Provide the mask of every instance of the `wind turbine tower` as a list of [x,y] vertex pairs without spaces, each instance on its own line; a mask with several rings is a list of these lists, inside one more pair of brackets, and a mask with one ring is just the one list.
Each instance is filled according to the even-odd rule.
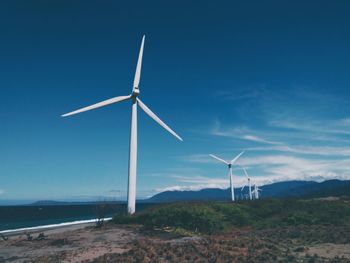
[[255,184],[254,185],[254,192],[253,190],[254,194],[254,198],[257,199],[259,199],[260,195],[260,193],[259,192],[263,190],[261,189]]

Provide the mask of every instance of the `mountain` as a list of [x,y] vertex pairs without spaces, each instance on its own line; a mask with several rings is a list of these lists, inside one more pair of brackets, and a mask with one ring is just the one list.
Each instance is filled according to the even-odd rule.
[[[308,197],[312,198],[333,196],[350,196],[350,180],[343,181],[339,180],[330,180],[319,183],[312,181],[289,181],[279,182],[262,186],[259,187],[262,189],[261,198],[281,198],[304,197]],[[210,188],[197,191],[167,191],[159,193],[147,199],[137,200],[137,203],[161,203],[183,201],[208,201],[212,200],[229,201],[231,196],[230,189],[225,189]],[[89,205],[99,203],[99,201],[60,201],[42,200],[44,201],[30,202],[32,203],[27,202],[26,205],[35,206],[75,205]],[[237,199],[243,199],[244,196],[248,196],[248,187],[245,187],[244,191],[241,191],[241,188],[235,188],[235,194]],[[105,203],[116,203],[125,204],[125,201],[102,201]]]
[[293,196],[300,196],[317,197],[338,196],[350,196],[350,180],[345,181],[337,180],[329,180],[316,184],[309,185],[307,186],[303,186],[297,189],[296,194],[293,194]]
[[229,189],[225,189],[207,188],[209,189],[204,189],[197,191],[168,191],[162,192],[153,196],[150,198],[145,200],[145,201],[154,202],[174,202],[178,201],[199,200],[228,200],[230,196],[230,191]]
[[[329,180],[320,183],[312,181],[285,181],[262,186],[261,198],[270,198],[275,197],[279,198],[300,197],[316,197],[339,196],[350,196],[350,180],[343,181],[339,180]],[[166,191],[155,195],[148,199],[144,200],[144,202],[160,203],[165,202],[187,201],[210,200],[220,200],[225,201],[230,200],[230,189],[217,189],[213,188],[211,189],[204,189],[197,191]],[[235,188],[235,194],[236,198],[241,199],[248,194],[248,189],[246,186],[243,192],[240,188]]]

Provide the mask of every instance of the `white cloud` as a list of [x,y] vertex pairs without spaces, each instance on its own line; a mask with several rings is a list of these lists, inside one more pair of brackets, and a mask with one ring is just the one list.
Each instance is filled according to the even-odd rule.
[[268,144],[281,144],[281,142],[270,141],[257,136],[251,135],[242,135],[241,138],[246,140],[258,142]]
[[[274,182],[294,180],[305,180],[322,181],[331,179],[350,180],[350,147],[347,135],[350,134],[350,118],[331,120],[325,122],[313,120],[300,120],[296,122],[280,119],[283,121],[276,121],[268,122],[269,126],[265,129],[255,131],[248,127],[242,125],[222,128],[218,120],[209,131],[210,135],[232,138],[240,140],[239,144],[235,142],[236,147],[241,146],[244,141],[257,142],[256,146],[245,148],[248,152],[240,159],[238,164],[246,167],[254,182],[260,185]],[[177,182],[163,189],[174,190],[198,190],[204,188],[214,187],[219,188],[228,188],[229,182],[227,178],[214,179],[206,176],[199,176],[203,173],[209,175],[202,164],[217,163],[206,154],[196,154],[187,156],[182,159],[202,166],[202,173],[198,171],[197,176],[184,178],[180,176],[175,178]],[[245,184],[245,177],[236,169],[235,176],[235,187]],[[227,159],[227,148],[224,155],[219,155],[220,158]]]
[[[350,156],[350,147],[345,147],[350,143],[347,139],[335,134],[332,135],[327,132],[340,132],[344,135],[346,133],[350,134],[350,118],[343,119],[330,121],[332,125],[336,129],[323,129],[324,135],[317,132],[323,130],[315,124],[317,122],[302,121],[298,124],[287,121],[274,121],[270,122],[270,125],[278,127],[293,127],[294,131],[281,131],[277,132],[263,131],[254,131],[245,126],[241,126],[230,128],[222,129],[219,121],[216,121],[209,134],[213,135],[227,137],[254,142],[269,144],[269,146],[259,146],[246,148],[250,150],[265,151],[277,151],[301,154],[319,155],[328,156]],[[324,142],[321,146],[300,145],[301,143],[306,142],[309,144],[315,144],[315,141],[323,141],[332,146],[324,146]],[[292,146],[287,144],[292,144],[291,142],[297,142],[300,144]],[[276,140],[264,139],[268,137],[279,138]],[[340,127],[348,129],[346,130],[339,129]],[[289,143],[283,143],[282,141],[290,142]]]
[[247,149],[253,151],[276,151],[294,153],[312,155],[333,156],[350,156],[350,147],[346,147],[316,146],[294,146],[280,145],[278,146],[256,147],[252,147]]
[[245,126],[241,126],[230,128],[222,129],[219,121],[216,121],[213,127],[211,128],[210,133],[212,135],[231,138],[238,139],[266,144],[270,144],[274,145],[281,144],[281,142],[270,140],[264,138],[260,135],[257,135],[258,132],[254,132],[249,128]]
[[[172,185],[174,186],[169,186],[162,188],[158,188],[154,191],[157,193],[168,191],[198,191],[202,189],[211,188],[223,188],[221,187],[206,185],[192,185],[188,186],[180,185]],[[227,188],[226,186],[225,188]]]
[[189,177],[181,176],[172,176],[179,184],[156,189],[156,192],[171,191],[185,191],[189,190],[196,191],[207,188],[216,188],[225,189],[229,187],[229,179],[224,177],[226,176],[224,175],[223,174],[223,178],[215,178],[200,176]]
[[[294,180],[306,180],[321,181],[333,179],[350,180],[350,161],[346,158],[327,158],[330,156],[324,156],[324,158],[314,158],[299,157],[282,154],[272,154],[252,157],[248,155],[241,158],[238,164],[248,168],[248,173],[252,176],[252,181],[260,185],[275,182]],[[197,190],[205,188],[228,188],[229,182],[223,169],[222,178],[214,178],[206,176],[197,175],[195,176],[171,175],[178,183],[174,185],[157,190]],[[191,162],[202,164],[215,162],[215,160],[211,160],[207,154],[199,154],[184,158]],[[234,174],[235,187],[243,186],[247,181],[237,165]],[[315,148],[303,150],[308,153],[331,149],[327,148],[323,149]],[[283,151],[291,150],[287,147],[279,149]],[[344,149],[345,154],[348,154],[347,149]],[[330,150],[336,152],[336,148]]]
[[273,181],[298,180],[317,180],[317,181],[337,178],[340,179],[350,179],[350,163],[348,160],[308,159],[282,155],[271,155],[267,156],[263,156],[251,158],[242,158],[241,163],[243,166],[247,166],[255,168],[259,168],[263,177],[270,179]]
[[295,130],[312,132],[319,133],[325,133],[342,134],[346,135],[350,134],[350,118],[343,118],[345,119],[331,120],[325,120],[319,121],[321,120],[305,119],[280,119],[269,121],[269,125],[276,127]]

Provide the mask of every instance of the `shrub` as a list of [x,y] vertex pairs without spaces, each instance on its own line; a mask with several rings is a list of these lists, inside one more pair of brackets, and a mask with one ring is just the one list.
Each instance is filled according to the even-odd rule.
[[331,225],[346,226],[350,228],[350,204],[342,200],[330,202],[310,200],[283,199],[285,200],[270,199],[272,200],[259,200],[247,202],[237,202],[233,203],[217,202],[175,203],[156,206],[131,216],[125,214],[114,217],[114,222],[120,224],[139,224],[143,225],[145,229],[150,229],[170,227],[174,229],[183,229],[188,231],[199,232],[208,234],[220,232],[232,229],[236,227],[249,226],[260,229],[292,226]]

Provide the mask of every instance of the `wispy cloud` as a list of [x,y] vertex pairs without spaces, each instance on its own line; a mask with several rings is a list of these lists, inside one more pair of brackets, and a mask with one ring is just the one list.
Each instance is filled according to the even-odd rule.
[[304,120],[295,121],[277,120],[271,120],[267,122],[266,126],[258,129],[253,129],[246,126],[239,125],[222,127],[221,123],[217,119],[209,130],[208,135],[220,136],[234,139],[244,141],[258,142],[258,143],[274,145],[285,145],[289,142],[298,140],[307,143],[312,142],[316,144],[323,142],[324,143],[350,144],[350,139],[347,138],[350,133],[350,119],[342,119],[335,121],[330,121],[330,123],[324,123],[325,126],[332,126],[332,129],[321,127],[322,124],[314,121]]
[[253,135],[242,135],[241,138],[247,140],[261,143],[270,144],[282,144],[281,142],[277,142],[264,139],[260,137]]
[[254,168],[258,168],[263,177],[271,179],[272,181],[297,180],[326,180],[335,178],[342,179],[350,179],[350,162],[345,159],[340,159],[332,160],[326,159],[308,159],[282,155],[269,155],[267,156],[260,156],[252,158],[245,158],[240,161],[242,165]]
[[318,133],[324,133],[343,134],[347,135],[350,134],[350,118],[346,118],[342,119],[332,120],[327,120],[301,119],[279,119],[268,121],[271,126],[288,129]]
[[264,84],[256,84],[254,85],[249,87],[245,87],[227,90],[223,90],[216,92],[215,96],[223,99],[224,100],[234,101],[243,100],[253,99],[262,97],[266,91],[266,85]]
[[[265,129],[254,130],[245,126],[238,126],[222,128],[220,122],[216,121],[210,130],[209,134],[219,136],[238,139],[237,140],[254,142],[267,145],[258,145],[254,147],[248,147],[244,148],[254,151],[276,151],[300,154],[331,156],[350,156],[350,140],[346,139],[343,135],[349,133],[350,135],[350,118],[346,118],[347,119],[333,120],[331,123],[334,129],[325,129],[321,132],[321,128],[314,123],[305,121],[301,121],[297,124],[287,121],[273,121],[269,122],[270,125],[275,127],[287,129],[287,127],[293,127],[293,130],[272,131],[265,128]],[[340,132],[340,134],[335,134],[336,132]],[[267,138],[274,138],[272,139],[265,139]]]
[[232,128],[223,129],[219,121],[216,121],[214,125],[210,130],[210,134],[212,135],[226,137],[244,140],[256,142],[266,144],[273,144],[271,145],[281,144],[281,142],[271,140],[263,138],[261,136],[254,134],[255,132],[245,126],[234,127]]
[[280,145],[276,146],[256,147],[247,148],[249,149],[247,150],[254,151],[275,151],[282,152],[295,153],[309,155],[333,156],[335,157],[346,156],[350,156],[350,147],[322,146],[295,146]]

